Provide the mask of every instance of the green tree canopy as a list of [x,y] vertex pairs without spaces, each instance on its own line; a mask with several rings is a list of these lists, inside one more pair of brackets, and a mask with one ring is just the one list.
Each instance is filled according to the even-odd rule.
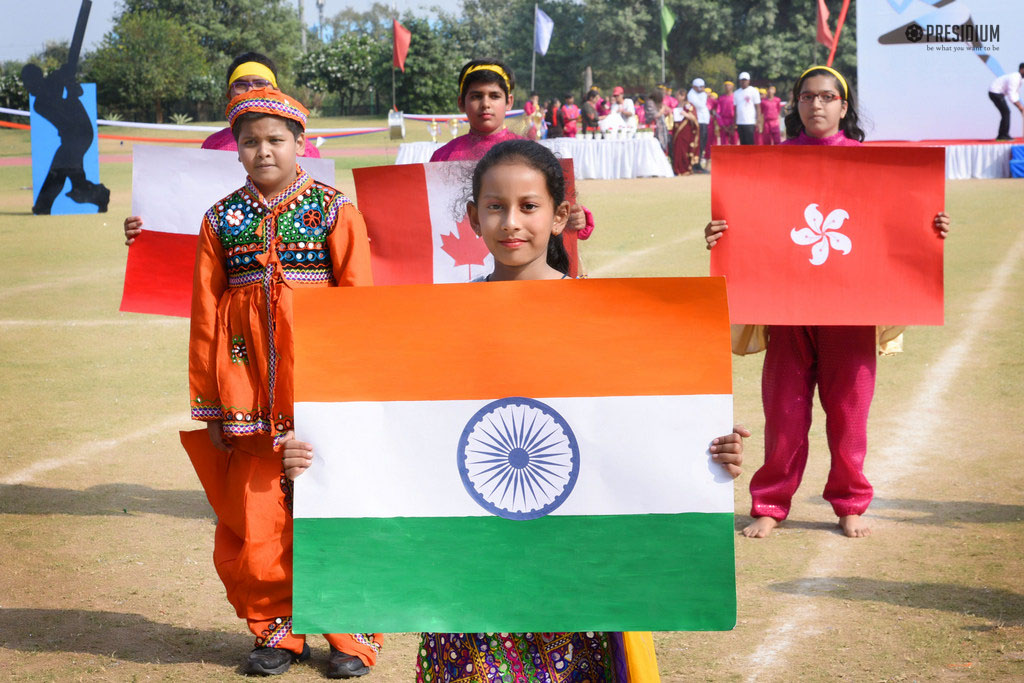
[[104,103],[117,102],[130,109],[154,112],[157,122],[162,122],[165,102],[181,98],[186,94],[190,75],[205,73],[206,65],[202,51],[188,29],[175,20],[152,12],[138,12],[122,15],[112,31],[106,35],[101,45],[84,66],[86,80],[93,80],[98,84],[99,96]]

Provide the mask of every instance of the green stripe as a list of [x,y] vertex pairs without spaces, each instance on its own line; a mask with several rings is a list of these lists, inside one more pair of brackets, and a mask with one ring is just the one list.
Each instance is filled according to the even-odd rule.
[[736,609],[733,514],[688,513],[673,515],[549,516],[530,521],[511,521],[496,517],[294,519],[294,628],[297,633],[397,632],[514,632],[664,630],[729,630],[735,625]]

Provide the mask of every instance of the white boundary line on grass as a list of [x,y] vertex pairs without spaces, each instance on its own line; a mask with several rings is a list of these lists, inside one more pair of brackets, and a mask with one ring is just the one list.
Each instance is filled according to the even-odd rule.
[[177,317],[147,316],[135,318],[64,320],[40,319],[0,319],[0,327],[96,327],[116,325],[170,326],[179,325],[187,328],[190,319]]
[[46,280],[47,275],[41,275],[42,281],[22,285],[0,288],[0,298],[8,298],[14,296],[20,296],[29,292],[48,289],[64,288],[70,285],[98,280],[105,280],[114,275],[123,275],[124,271],[123,267],[116,268],[98,269],[82,275],[66,277],[54,275],[52,280]]
[[[963,331],[938,359],[913,394],[916,400],[892,422],[897,427],[884,441],[892,446],[880,448],[878,458],[884,464],[875,480],[877,487],[891,489],[901,479],[919,465],[917,461],[926,450],[927,442],[940,436],[940,410],[936,409],[970,355],[973,347],[1008,288],[1009,281],[1024,253],[1024,233],[1012,246],[995,271],[988,285],[975,300],[963,322]],[[748,660],[751,670],[746,679],[751,683],[785,668],[787,655],[803,637],[816,632],[817,606],[813,599],[821,592],[811,589],[802,594],[793,596],[789,608],[766,633],[764,639]],[[827,577],[840,568],[849,553],[857,548],[857,541],[830,535],[820,545],[817,555],[808,562],[808,575],[810,579]],[[919,441],[915,449],[907,449],[901,445],[915,440]]]
[[114,449],[126,443],[147,438],[155,434],[168,431],[185,423],[187,417],[183,414],[168,417],[157,423],[151,423],[146,427],[117,438],[94,441],[84,444],[71,454],[61,457],[47,459],[36,462],[29,466],[6,476],[0,478],[0,485],[13,485],[27,483],[39,475],[69,466],[80,464],[90,459]]
[[[692,230],[665,243],[659,243],[637,251],[630,251],[588,272],[589,277],[607,277],[606,273],[617,271],[620,267],[633,262],[653,252],[693,240],[703,234]],[[591,258],[584,254],[585,259]]]

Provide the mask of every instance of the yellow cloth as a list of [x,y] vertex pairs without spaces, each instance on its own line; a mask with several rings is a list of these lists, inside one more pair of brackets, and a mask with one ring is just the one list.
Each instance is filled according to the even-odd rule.
[[[747,355],[757,353],[765,350],[767,344],[766,325],[731,325],[732,350],[735,355]],[[876,342],[879,355],[893,355],[903,351],[903,333],[906,326],[876,326]]]
[[626,656],[628,683],[660,683],[660,679],[652,634],[651,632],[623,632],[623,639]]
[[277,88],[276,78],[272,70],[261,63],[255,62],[244,62],[237,67],[232,73],[229,79],[229,85],[244,76],[257,76],[271,83],[274,88]]

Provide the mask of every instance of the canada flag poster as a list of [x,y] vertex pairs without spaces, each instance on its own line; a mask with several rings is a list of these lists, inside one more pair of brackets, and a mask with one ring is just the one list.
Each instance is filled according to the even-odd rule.
[[840,325],[941,325],[943,321],[943,242],[932,224],[937,213],[944,210],[944,150],[940,148],[785,146],[777,147],[722,147],[716,151],[712,181],[712,219],[727,221],[728,228],[711,251],[711,275],[722,275],[726,278],[732,324]]
[[[434,162],[430,163],[358,168],[353,171],[358,206],[364,217],[370,241],[373,277],[375,285],[454,283],[463,283],[490,274],[494,267],[493,260],[483,240],[474,233],[466,213],[475,162]],[[573,197],[573,169],[571,160],[562,160],[567,196]],[[563,240],[573,266],[577,263],[575,234],[565,231]]]

